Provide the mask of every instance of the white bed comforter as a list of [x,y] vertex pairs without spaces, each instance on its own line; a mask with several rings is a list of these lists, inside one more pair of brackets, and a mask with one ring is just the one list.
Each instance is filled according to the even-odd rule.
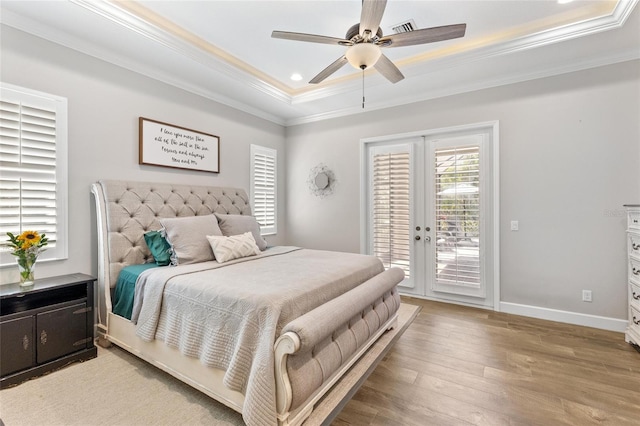
[[320,305],[346,292],[384,270],[379,260],[370,256],[274,246],[257,256],[219,265],[216,261],[168,268],[153,269],[141,274],[137,283],[136,298],[143,299],[137,320],[137,335],[147,341],[158,339],[188,356],[198,357],[203,364],[226,371],[223,382],[228,388],[244,394],[243,420],[249,425],[276,425],[274,362],[273,346],[280,330],[289,322]]

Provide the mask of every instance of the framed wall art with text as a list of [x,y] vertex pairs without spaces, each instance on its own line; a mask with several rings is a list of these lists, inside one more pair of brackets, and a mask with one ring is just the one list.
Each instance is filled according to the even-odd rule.
[[219,173],[220,167],[220,140],[218,136],[162,122],[140,117],[139,122],[139,164],[143,164],[210,172]]

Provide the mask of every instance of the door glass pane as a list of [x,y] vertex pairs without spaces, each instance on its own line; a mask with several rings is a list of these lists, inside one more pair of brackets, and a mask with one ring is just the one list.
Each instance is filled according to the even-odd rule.
[[410,278],[410,262],[411,256],[410,235],[410,152],[387,152],[385,153],[377,153],[372,156],[372,183],[371,187],[372,217],[372,254],[378,257],[387,269],[391,267],[398,267],[404,270],[406,279]]
[[481,284],[480,273],[480,205],[481,201],[480,186],[480,147],[473,146],[437,148],[435,152],[435,184],[436,242],[435,264],[436,272],[437,283],[479,288]]

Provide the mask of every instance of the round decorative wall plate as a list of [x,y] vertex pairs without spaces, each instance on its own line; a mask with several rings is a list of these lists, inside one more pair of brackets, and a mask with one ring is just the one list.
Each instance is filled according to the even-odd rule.
[[334,173],[325,164],[319,164],[311,169],[307,182],[310,191],[313,194],[320,197],[325,197],[333,193],[337,182]]

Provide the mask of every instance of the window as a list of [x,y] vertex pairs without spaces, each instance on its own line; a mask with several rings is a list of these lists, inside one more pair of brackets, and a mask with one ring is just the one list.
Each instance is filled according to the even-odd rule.
[[444,283],[479,287],[481,283],[480,258],[480,204],[481,200],[480,185],[480,145],[462,146],[453,145],[435,149],[435,177],[434,181],[435,207],[437,219],[436,232],[436,279],[438,283]]
[[411,155],[410,148],[404,144],[395,146],[372,148],[370,159],[371,163],[371,177],[370,196],[372,220],[371,227],[371,253],[382,261],[385,268],[398,267],[404,270],[406,279],[410,279],[411,261],[410,213],[411,209],[410,189],[411,173]]
[[[26,230],[34,230],[47,235],[49,242],[47,249],[40,255],[39,260],[62,259],[67,257],[66,211],[67,195],[67,99],[11,85],[0,83],[0,166],[2,170],[0,176],[0,241],[7,241],[7,232],[18,234]],[[0,257],[0,265],[15,265],[14,257],[9,252],[1,252]]]
[[261,231],[262,235],[277,234],[277,150],[251,144],[250,148],[251,154],[251,181],[250,194],[253,213],[261,227]]

